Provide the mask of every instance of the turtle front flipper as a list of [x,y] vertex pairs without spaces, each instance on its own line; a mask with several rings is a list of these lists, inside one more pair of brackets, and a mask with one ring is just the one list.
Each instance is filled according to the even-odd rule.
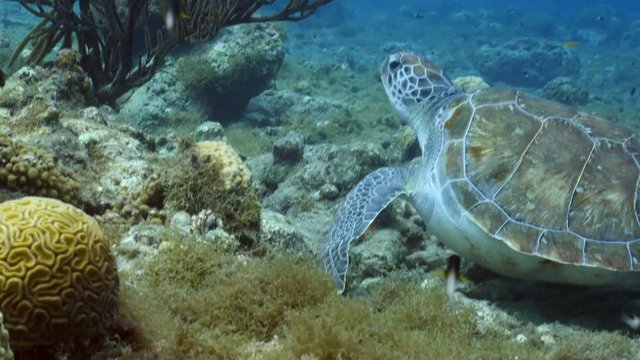
[[407,181],[413,172],[414,168],[381,168],[365,176],[347,196],[346,200],[339,210],[328,235],[321,256],[322,264],[335,280],[339,294],[345,290],[345,282],[348,265],[348,251],[350,243],[361,236],[374,220],[379,213],[392,201],[400,195],[407,194]]

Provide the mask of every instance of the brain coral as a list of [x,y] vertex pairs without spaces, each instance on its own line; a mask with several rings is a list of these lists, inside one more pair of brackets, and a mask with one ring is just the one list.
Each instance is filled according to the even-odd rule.
[[54,199],[34,197],[24,198],[0,203],[0,309],[5,317],[5,325],[11,335],[11,344],[22,345],[48,344],[93,336],[106,328],[110,323],[115,313],[118,293],[118,277],[108,241],[104,238],[98,224],[89,216],[77,208]]
[[13,360],[14,356],[9,343],[9,334],[4,325],[4,321],[2,313],[0,313],[0,360]]

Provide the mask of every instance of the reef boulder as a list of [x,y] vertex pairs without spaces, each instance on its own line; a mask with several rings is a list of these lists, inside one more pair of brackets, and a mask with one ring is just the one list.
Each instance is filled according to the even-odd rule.
[[587,103],[589,99],[589,91],[587,86],[582,82],[580,80],[561,76],[552,80],[545,85],[543,89],[543,93],[546,98],[570,105],[578,105]]
[[541,87],[551,80],[559,76],[577,76],[580,69],[580,61],[577,53],[570,48],[556,42],[531,38],[516,38],[499,45],[485,45],[481,47],[475,60],[475,66],[485,78],[491,82],[502,82],[510,85],[532,87]]
[[190,55],[181,57],[176,62],[178,80],[185,86],[186,90],[200,97],[203,105],[208,113],[224,117],[230,115],[235,115],[243,110],[250,99],[265,90],[277,74],[284,59],[284,42],[282,33],[276,26],[269,24],[252,24],[223,28],[215,41],[208,43]]

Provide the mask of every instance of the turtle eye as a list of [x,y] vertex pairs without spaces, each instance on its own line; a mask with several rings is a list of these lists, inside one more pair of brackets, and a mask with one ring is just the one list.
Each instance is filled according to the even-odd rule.
[[390,71],[394,71],[401,66],[400,62],[396,60],[393,61],[391,61],[388,66]]

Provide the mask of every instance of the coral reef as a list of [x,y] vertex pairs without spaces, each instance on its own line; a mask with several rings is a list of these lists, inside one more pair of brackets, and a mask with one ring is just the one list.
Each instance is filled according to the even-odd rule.
[[[41,19],[25,36],[15,50],[11,63],[18,59],[28,43],[34,45],[25,60],[29,64],[39,64],[54,48],[75,48],[83,58],[82,65],[92,81],[92,96],[102,103],[112,104],[121,96],[130,90],[148,81],[164,63],[165,56],[179,43],[202,42],[214,38],[222,28],[232,25],[286,20],[295,21],[304,19],[315,13],[322,6],[328,4],[331,0],[300,1],[291,0],[283,7],[264,16],[256,14],[266,3],[259,1],[247,1],[229,0],[217,2],[195,0],[181,5],[186,16],[179,16],[166,26],[173,36],[168,36],[153,21],[158,18],[149,15],[150,0],[141,0],[125,4],[119,0],[87,1],[82,0],[78,3],[60,2],[32,4],[28,1],[20,1],[21,5],[34,15]],[[134,48],[140,45],[144,43],[144,52]],[[143,39],[137,39],[138,34],[142,34]],[[152,31],[156,36],[152,42]],[[82,11],[76,12],[76,6]]]
[[[632,314],[635,293],[569,288],[500,277],[463,258],[460,272],[472,280],[460,282],[450,304],[439,272],[452,252],[441,244],[406,200],[396,200],[352,246],[348,294],[340,298],[315,258],[337,209],[349,190],[369,172],[382,166],[405,166],[416,162],[420,151],[415,132],[394,113],[380,85],[379,64],[386,52],[408,49],[423,53],[453,72],[456,84],[469,91],[498,82],[543,88],[546,96],[566,103],[588,101],[580,107],[637,128],[639,122],[634,80],[639,73],[637,52],[623,53],[640,47],[632,14],[622,19],[630,24],[622,38],[615,34],[620,23],[615,13],[595,9],[576,18],[569,12],[559,17],[522,10],[518,4],[498,9],[484,4],[468,4],[462,7],[445,0],[402,3],[389,12],[388,2],[370,1],[366,14],[349,2],[335,2],[300,26],[244,25],[222,29],[214,41],[180,48],[160,66],[151,81],[119,98],[116,107],[87,105],[97,88],[87,88],[88,79],[78,66],[78,54],[67,50],[46,58],[42,66],[23,67],[0,90],[0,202],[21,197],[35,187],[10,187],[1,181],[7,157],[29,166],[47,164],[60,180],[77,182],[71,201],[93,217],[112,244],[121,285],[118,312],[111,327],[70,346],[47,346],[46,356],[29,346],[13,347],[17,358],[52,360],[119,359],[419,359],[440,358],[483,359],[587,359],[636,358],[640,346],[618,317],[621,307]],[[150,34],[165,23],[156,17],[162,0],[149,9],[154,20]],[[109,75],[97,85],[113,80],[119,64],[95,70]],[[135,2],[116,0],[121,17]],[[30,183],[29,172],[11,164],[10,169]],[[476,66],[482,60],[498,75],[490,77]],[[619,37],[621,46],[594,47]],[[49,184],[41,180],[43,194],[54,195]],[[183,4],[208,4],[211,0],[181,1]],[[206,24],[207,19],[188,17],[196,25]],[[0,240],[6,226],[0,215]],[[578,47],[561,45],[576,40]],[[521,38],[543,36],[548,40]],[[0,360],[3,336],[0,329]],[[142,33],[135,46],[143,44]]]
[[218,116],[242,111],[250,99],[265,90],[278,73],[284,57],[284,48],[283,35],[272,24],[254,24],[227,28],[223,29],[215,42],[208,44],[191,55],[181,57],[176,61],[177,77],[189,92],[202,98],[208,112]]
[[550,80],[559,76],[577,76],[580,69],[580,61],[576,52],[556,42],[534,38],[516,38],[497,45],[485,45],[480,48],[475,61],[476,67],[485,78],[492,82],[502,82],[512,85],[534,87],[541,87]]
[[587,103],[589,99],[589,89],[584,83],[577,79],[560,76],[547,83],[543,88],[543,93],[546,98],[570,105],[581,105]]
[[4,88],[0,89],[0,107],[22,107],[21,112],[14,115],[23,121],[29,121],[46,111],[59,113],[60,109],[69,105],[74,106],[84,105],[90,86],[90,81],[78,63],[78,54],[68,49],[61,49],[51,65],[45,68],[41,66],[23,67],[13,74]]
[[255,239],[260,220],[260,204],[256,188],[251,184],[251,175],[247,167],[231,147],[226,143],[218,141],[205,141],[195,144],[192,148],[186,149],[164,179],[166,199],[165,206],[173,210],[184,210],[191,214],[196,214],[203,210],[211,209],[222,222],[226,231],[240,238]]
[[0,360],[13,360],[14,356],[10,346],[9,332],[7,330],[4,325],[4,316],[0,312]]
[[206,121],[197,126],[194,132],[194,136],[196,141],[214,140],[221,141],[226,141],[225,132],[223,127],[220,123],[211,121]]
[[144,264],[152,259],[156,256],[159,246],[161,245],[163,236],[166,236],[167,231],[163,226],[154,224],[143,224],[134,225],[125,235],[115,249],[115,257],[119,274],[134,274],[144,268]]
[[273,146],[273,157],[275,163],[286,164],[294,164],[302,160],[304,152],[304,139],[303,135],[295,132],[289,132],[287,135],[277,140]]
[[[97,209],[104,209],[112,206],[131,196],[141,188],[146,178],[153,173],[152,165],[154,157],[150,152],[154,144],[146,138],[144,134],[137,129],[118,121],[118,115],[108,108],[87,107],[81,110],[80,115],[63,116],[60,121],[63,126],[74,134],[74,142],[79,144],[88,159],[88,171],[84,171],[84,176],[88,177],[92,185],[82,189],[89,194],[83,196],[85,202]],[[59,149],[60,153],[65,150]]]
[[294,226],[286,217],[281,214],[270,210],[266,209],[262,211],[261,220],[261,227],[259,241],[260,245],[266,246],[273,251],[279,253],[283,253],[291,255],[310,254],[315,253],[317,246],[312,236],[302,229]]
[[239,156],[228,143],[220,141],[204,141],[196,143],[196,150],[198,158],[216,168],[224,187],[224,190],[229,190],[237,188],[247,188],[251,183],[251,175],[247,167]]
[[61,171],[54,162],[52,157],[33,147],[21,142],[14,141],[6,135],[0,133],[0,186],[13,191],[19,191],[26,194],[56,198],[68,203],[79,203],[79,184],[75,179],[74,175],[66,171]]
[[364,176],[379,166],[384,166],[387,160],[381,148],[371,143],[357,143],[352,145],[336,146],[326,144],[309,146],[305,147],[305,159],[301,165],[293,168],[275,163],[265,169],[255,168],[256,178],[260,178],[263,184],[268,190],[263,201],[267,207],[285,213],[292,207],[292,200],[299,200],[299,196],[292,196],[292,194],[311,194],[318,191],[323,185],[328,184],[335,186],[341,194],[345,194]]
[[0,309],[5,317],[5,325],[10,332],[12,345],[26,345],[64,343],[80,339],[88,339],[93,335],[105,331],[111,322],[116,310],[119,282],[109,243],[94,220],[77,208],[53,199],[33,197],[19,199],[0,203],[0,258],[3,265],[0,269]]
[[156,74],[153,80],[135,90],[122,108],[122,114],[129,118],[133,124],[143,129],[157,131],[161,128],[168,127],[179,128],[178,124],[171,124],[171,118],[175,119],[177,114],[182,114],[182,118],[189,114],[199,115],[201,123],[207,119],[201,114],[206,113],[218,121],[226,119],[228,114],[242,111],[249,100],[263,91],[276,76],[284,57],[284,48],[282,36],[273,25],[262,24],[236,26],[222,30],[215,42],[204,44],[190,53],[182,55],[174,61],[167,61],[168,65]]
[[[83,207],[90,212],[101,212],[110,205],[118,202],[118,197],[142,184],[146,164],[143,154],[152,145],[130,127],[122,126],[121,118],[110,108],[83,107],[85,102],[83,94],[86,78],[76,63],[77,53],[64,50],[49,68],[38,67],[24,67],[12,76],[0,92],[0,188],[32,195],[54,197]],[[96,183],[100,186],[88,186]]]
[[200,111],[200,107],[198,103],[192,103],[176,73],[175,62],[168,58],[167,65],[154,76],[152,80],[134,90],[128,100],[121,107],[120,113],[128,119],[131,124],[146,131],[157,131],[171,126],[169,115],[174,112],[186,113],[187,112],[196,113]]

